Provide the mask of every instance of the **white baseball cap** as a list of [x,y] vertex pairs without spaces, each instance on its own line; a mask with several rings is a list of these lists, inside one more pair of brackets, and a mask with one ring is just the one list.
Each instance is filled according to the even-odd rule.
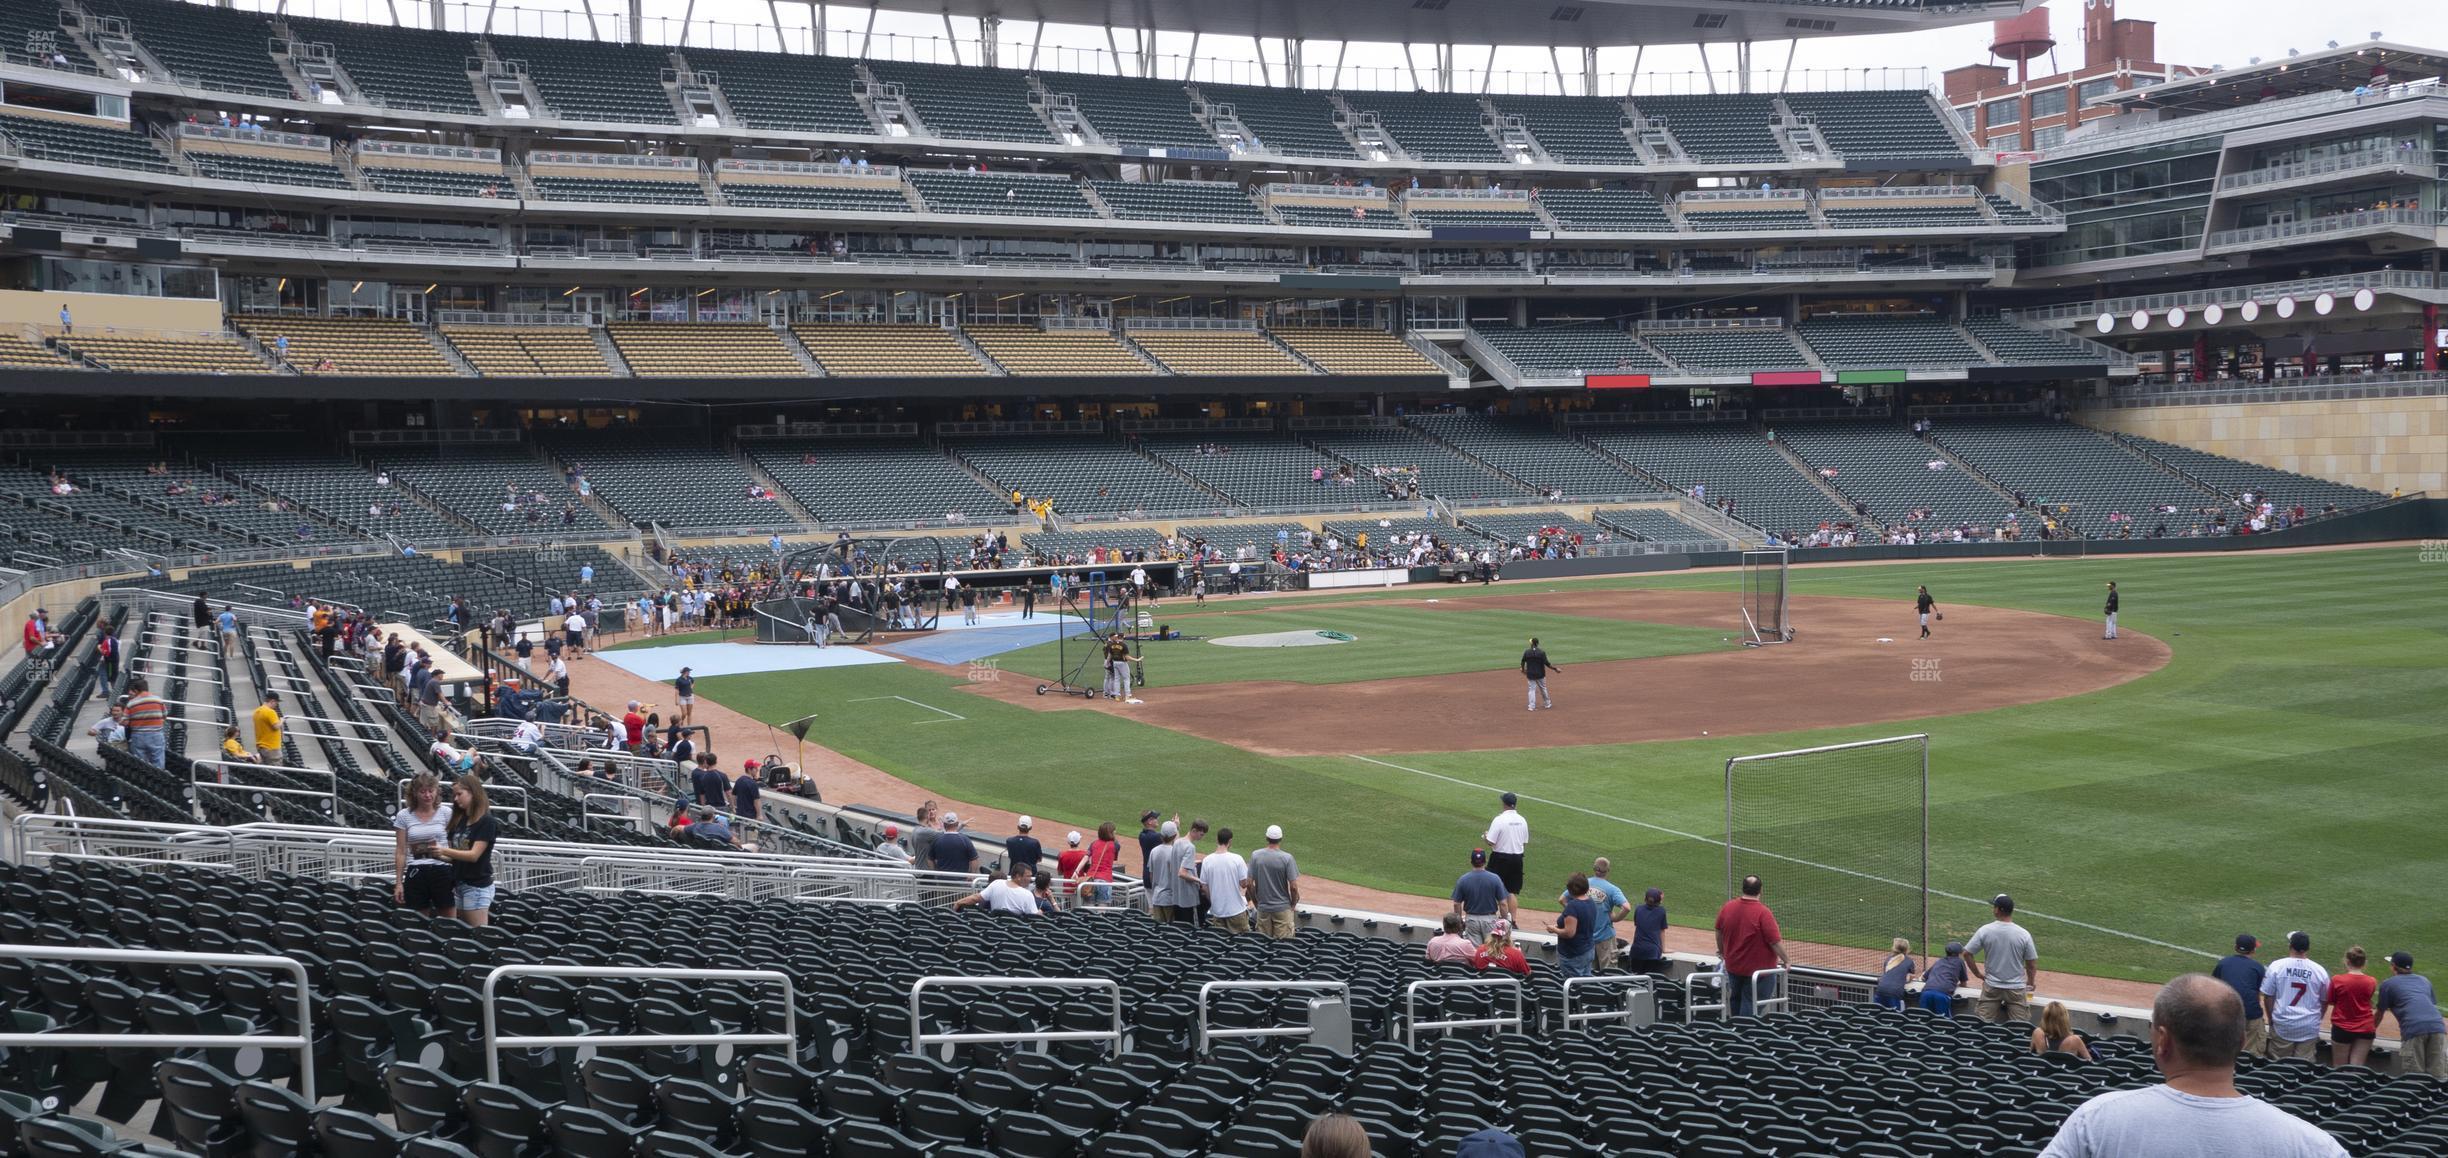
[[1080,844],[1083,838],[1081,833],[1075,829],[1067,833],[1067,842],[1069,845],[1076,846]]
[[948,825],[955,825],[959,823],[959,817],[954,813],[947,811],[942,818],[943,822]]
[[1269,841],[1281,841],[1284,836],[1283,829],[1278,825],[1270,825],[1265,831],[1265,839]]
[[1027,815],[1023,815],[1017,818],[1016,826],[1018,830],[1025,831],[1030,830],[1033,825],[1033,818]]

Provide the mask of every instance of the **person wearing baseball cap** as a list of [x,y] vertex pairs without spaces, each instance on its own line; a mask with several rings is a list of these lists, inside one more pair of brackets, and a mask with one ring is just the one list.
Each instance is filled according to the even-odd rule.
[[1056,890],[1058,895],[1066,901],[1078,891],[1081,872],[1088,858],[1088,852],[1083,846],[1084,836],[1077,830],[1069,830],[1065,838],[1065,848],[1057,857]]
[[1967,975],[1963,954],[1965,945],[1957,941],[1949,941],[1944,948],[1944,956],[1931,961],[1923,976],[1923,986],[1918,1001],[1920,1008],[1943,1017],[1952,1018],[1956,991],[1961,987]]
[[2267,968],[2254,957],[2260,942],[2251,933],[2239,933],[2234,939],[2234,953],[2217,961],[2210,975],[2233,986],[2242,1002],[2247,1020],[2243,1052],[2255,1056],[2266,1056],[2268,1042],[2268,1022],[2263,1013],[2259,990]]
[[[1964,946],[1963,956],[1972,979],[1982,983],[1982,993],[1975,1007],[1978,1019],[2002,1023],[2032,1021],[2031,994],[2036,978],[2037,947],[2028,931],[2013,921],[2015,899],[2002,892],[1992,899],[1994,919],[1980,928]],[[1982,956],[1987,966],[1972,961],[1976,954]]]
[[2307,932],[2297,931],[2288,935],[2289,956],[2272,962],[2265,973],[2260,992],[2269,1027],[2271,1058],[2316,1060],[2323,1018],[2329,1003],[2330,977],[2326,969],[2310,958],[2312,940]]
[[2393,1015],[2397,1019],[2401,1044],[2399,1059],[2400,1073],[2426,1073],[2435,1079],[2448,1080],[2448,1022],[2444,1022],[2430,980],[2414,972],[2414,956],[2403,950],[2392,953],[2387,959],[2392,974],[2380,982],[2374,998],[2374,1021]]
[[1017,834],[1005,839],[1006,865],[1017,864],[1028,864],[1034,872],[1040,870],[1044,854],[1042,844],[1031,835],[1033,827],[1033,817],[1024,814],[1018,817],[1015,824]]
[[942,816],[942,830],[936,837],[930,849],[933,871],[959,874],[964,878],[973,876],[978,873],[980,866],[979,856],[972,840],[962,829],[960,818],[954,813],[947,811]]
[[1150,845],[1147,840],[1148,834],[1143,831],[1142,838],[1145,854],[1143,880],[1151,916],[1160,923],[1177,921],[1175,894],[1178,872],[1179,854],[1173,841],[1180,831],[1176,820],[1167,820],[1154,831],[1156,840]]
[[1296,859],[1282,848],[1284,832],[1280,825],[1271,825],[1264,831],[1265,847],[1254,852],[1248,860],[1256,929],[1262,935],[1272,939],[1288,940],[1295,936],[1295,913],[1299,900],[1299,873]]
[[900,830],[897,825],[888,823],[880,831],[880,840],[873,851],[879,856],[903,866],[907,866],[912,862],[911,854],[899,844]]
[[1489,856],[1485,849],[1474,848],[1469,855],[1470,869],[1460,876],[1451,894],[1453,912],[1464,917],[1467,933],[1475,940],[1485,940],[1498,919],[1510,920],[1514,911],[1513,895],[1503,880],[1488,869]]
[[1158,830],[1159,810],[1147,808],[1141,815],[1141,829],[1137,835],[1142,852],[1143,879],[1153,879],[1153,873],[1147,869],[1151,862],[1151,853],[1167,840]]
[[1654,886],[1646,889],[1643,904],[1634,908],[1630,917],[1635,931],[1625,955],[1625,967],[1631,972],[1654,976],[1666,973],[1668,969],[1663,942],[1664,934],[1669,922],[1663,903],[1663,890]]
[[1490,922],[1483,942],[1473,955],[1471,962],[1474,968],[1483,972],[1490,968],[1503,969],[1527,978],[1531,970],[1522,951],[1513,941],[1513,927],[1510,919],[1498,918]]

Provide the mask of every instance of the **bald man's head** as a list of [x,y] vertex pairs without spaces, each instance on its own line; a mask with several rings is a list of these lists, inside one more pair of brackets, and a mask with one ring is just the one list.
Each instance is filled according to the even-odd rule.
[[2181,975],[2168,982],[2156,997],[2151,1014],[2155,1039],[2165,1046],[2160,1058],[2163,1070],[2171,1059],[2189,1067],[2233,1068],[2244,1041],[2246,1018],[2237,991],[2229,984],[2199,972]]

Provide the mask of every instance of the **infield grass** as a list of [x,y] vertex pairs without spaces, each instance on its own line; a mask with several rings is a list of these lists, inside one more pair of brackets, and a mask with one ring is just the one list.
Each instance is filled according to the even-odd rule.
[[[1158,807],[1249,831],[1281,822],[1306,872],[1377,888],[1441,898],[1494,810],[1496,789],[1520,791],[1534,832],[1530,864],[1535,899],[1598,854],[1613,857],[1621,887],[1662,886],[1677,924],[1705,925],[1723,894],[1723,761],[1731,756],[1925,731],[1932,735],[1932,888],[1966,898],[2015,893],[2040,945],[2043,967],[2151,981],[2206,964],[2241,930],[2270,940],[2305,928],[2325,963],[2351,944],[2434,955],[2448,950],[2448,846],[2439,835],[2448,827],[2448,565],[2422,564],[2411,547],[2343,552],[1795,568],[1794,593],[1903,600],[1922,582],[1941,600],[2071,615],[2068,630],[2096,632],[2101,583],[2115,578],[2124,594],[2123,628],[2165,639],[2175,654],[2163,671],[2117,687],[2045,703],[1896,724],[1660,743],[1370,757],[1267,758],[1097,711],[1040,712],[959,691],[960,679],[899,665],[702,679],[699,693],[769,722],[820,712],[810,738],[944,795],[1084,826]],[[1262,618],[1312,628],[1331,615],[1412,616],[1436,626],[1446,612],[1370,605],[1413,593],[1223,601],[1235,632]],[[1734,590],[1734,573],[1710,571],[1558,585],[1527,581],[1437,592],[1439,598],[1638,587]],[[1933,937],[1964,934],[1987,917],[1983,901],[1932,899]],[[1253,678],[1288,678],[1324,647],[1251,652],[1287,666]],[[1576,654],[1594,630],[1689,631],[1587,619],[1571,619]],[[1901,814],[1854,821],[1902,833],[1915,818]],[[897,700],[847,701],[899,695],[965,716],[956,721]],[[1511,667],[1516,644],[1473,666]],[[1787,914],[1788,936],[1807,937],[1807,915]],[[1383,663],[1413,658],[1389,647]]]
[[[1321,684],[1514,668],[1531,638],[1570,638],[1573,662],[1637,658],[1733,647],[1722,632],[1710,629],[1492,608],[1461,613],[1417,606],[1415,593],[1408,602],[1370,601],[1243,612],[1217,601],[1194,613],[1187,604],[1171,604],[1156,616],[1157,624],[1206,639],[1141,644],[1149,680],[1164,686],[1266,680]],[[1206,641],[1220,637],[1306,630],[1333,630],[1353,636],[1353,642],[1299,647],[1228,647]],[[997,656],[1000,668],[1046,679],[1060,676],[1057,647],[1049,643]],[[1068,651],[1076,659],[1082,645],[1073,640]]]

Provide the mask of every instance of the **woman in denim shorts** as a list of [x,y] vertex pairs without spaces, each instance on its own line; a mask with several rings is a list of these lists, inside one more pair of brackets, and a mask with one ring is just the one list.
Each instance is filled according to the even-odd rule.
[[457,914],[471,926],[487,925],[495,893],[491,856],[500,829],[492,814],[483,781],[472,773],[458,777],[452,788],[453,800],[446,847],[438,848],[435,853],[453,863]]

